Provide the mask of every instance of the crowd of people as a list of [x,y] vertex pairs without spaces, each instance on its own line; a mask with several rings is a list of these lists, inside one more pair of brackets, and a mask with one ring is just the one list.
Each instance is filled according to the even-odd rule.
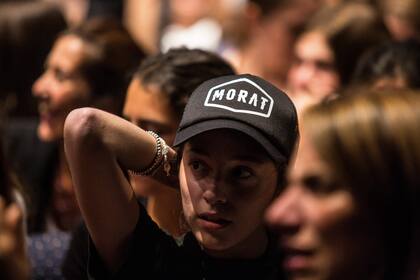
[[142,0],[106,1],[2,0],[0,6],[0,279],[239,279],[332,280],[338,279],[395,280],[420,280],[420,85],[420,1],[416,0],[236,0]]

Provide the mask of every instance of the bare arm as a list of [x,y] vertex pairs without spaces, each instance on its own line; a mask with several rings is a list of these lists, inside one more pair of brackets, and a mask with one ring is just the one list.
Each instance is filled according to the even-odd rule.
[[[128,241],[135,228],[138,218],[138,205],[133,191],[120,166],[130,169],[142,169],[148,166],[154,158],[156,151],[155,139],[150,135],[141,129],[127,121],[114,115],[93,108],[83,108],[72,111],[66,119],[64,134],[65,151],[70,168],[77,198],[89,232],[99,253],[111,270],[115,270],[121,264]],[[174,157],[175,153],[171,148],[168,156]]]

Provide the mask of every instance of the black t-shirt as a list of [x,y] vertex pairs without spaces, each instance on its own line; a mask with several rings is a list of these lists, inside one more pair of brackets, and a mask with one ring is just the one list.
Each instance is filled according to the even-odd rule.
[[140,205],[140,211],[139,222],[136,227],[129,249],[128,257],[117,273],[111,274],[107,269],[97,252],[92,241],[89,242],[89,254],[88,267],[89,279],[201,279],[205,279],[209,280],[214,279],[281,279],[278,254],[270,245],[266,252],[260,258],[251,260],[243,259],[219,259],[213,258],[204,253],[192,233],[187,233],[181,242],[178,242],[159,228],[151,219],[146,212],[144,208]]

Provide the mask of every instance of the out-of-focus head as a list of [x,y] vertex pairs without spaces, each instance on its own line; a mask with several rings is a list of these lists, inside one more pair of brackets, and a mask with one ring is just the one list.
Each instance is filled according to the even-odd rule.
[[42,73],[44,61],[52,45],[58,34],[66,28],[66,24],[63,16],[60,10],[56,6],[46,2],[36,1],[11,1],[0,4],[0,95],[3,101],[8,101],[5,109],[7,114],[23,116],[33,116],[36,112],[36,106],[35,102],[31,96],[31,86],[38,76]]
[[317,7],[317,1],[309,0],[279,0],[249,0],[245,11],[246,23],[244,28],[247,28],[246,33],[246,38],[243,42],[242,49],[254,49],[256,55],[258,52],[257,62],[262,68],[257,73],[246,69],[246,65],[242,65],[246,72],[255,73],[262,76],[267,79],[280,81],[277,85],[284,84],[292,57],[292,47],[296,36],[303,27],[309,17]]
[[208,16],[212,6],[214,6],[214,0],[169,0],[169,6],[171,14],[171,20],[181,25],[189,26],[194,23],[198,20],[204,17]]
[[[221,76],[230,75],[234,74],[232,67],[225,61],[215,54],[206,51],[195,49],[180,48],[178,49],[172,49],[165,53],[161,53],[147,58],[144,60],[135,74],[128,90],[123,111],[123,115],[133,123],[146,130],[151,130],[155,132],[165,140],[170,146],[173,143],[178,126],[189,97],[194,90],[202,83],[207,80]],[[139,195],[147,196],[149,192],[153,191],[153,187],[152,182],[156,183],[153,179],[136,176],[134,180],[134,186],[141,186],[141,188],[135,188]]]
[[420,40],[420,2],[416,0],[381,0],[380,2],[384,19],[387,26],[394,40],[403,41],[409,39],[415,39]]
[[327,96],[335,93],[340,86],[346,86],[349,82],[357,61],[363,52],[387,39],[387,34],[386,29],[379,15],[374,8],[366,4],[360,3],[344,3],[331,6],[329,6],[319,11],[310,21],[305,31],[298,39],[294,50],[296,59],[289,73],[289,84],[292,94],[306,94],[311,96],[318,101]]
[[[132,95],[129,90],[125,105],[125,112],[136,110],[135,105],[140,112],[142,107],[146,109],[152,106],[141,105],[145,103],[135,102],[131,97],[143,95],[140,91],[151,91],[150,95],[156,99],[161,105],[165,105],[168,113],[166,118],[175,122],[177,127],[190,95],[200,84],[207,80],[218,77],[234,74],[234,71],[228,63],[216,54],[202,50],[197,49],[177,48],[150,57],[144,60],[135,74],[132,84],[137,84],[140,88],[134,87],[130,87],[133,91]],[[157,123],[158,127],[144,127],[140,124],[145,129],[154,128],[159,135],[165,136],[167,129],[160,129]],[[140,114],[142,117],[137,116],[133,111],[131,118],[140,121],[143,119],[147,120],[147,116],[152,114]],[[170,134],[175,134],[176,130],[171,130]],[[139,89],[138,95],[134,90]],[[173,143],[173,136],[172,140],[167,143]],[[153,124],[156,121],[150,120]]]
[[293,96],[300,95],[309,95],[316,100],[320,100],[334,93],[340,87],[340,78],[335,65],[335,56],[325,37],[320,32],[312,31],[314,32],[308,31],[300,36],[296,43],[294,48],[295,52],[295,59],[289,72],[288,75],[289,86],[292,92]]
[[364,54],[358,63],[353,79],[352,84],[359,85],[380,89],[402,89],[406,88],[415,89],[420,89],[420,43],[414,40],[400,42],[387,42],[372,49]]
[[420,110],[420,94],[405,91],[389,93],[384,92],[368,93],[336,99],[324,104],[319,104],[306,110],[302,117],[302,127],[301,140],[296,156],[294,165],[288,172],[288,185],[271,206],[267,213],[267,220],[279,232],[279,243],[285,253],[282,264],[291,279],[389,279],[402,279],[412,256],[416,250],[414,237],[418,235],[419,224],[419,194],[420,178],[416,175],[420,165]]
[[286,94],[260,78],[248,74],[226,76],[206,81],[194,91],[187,104],[174,142],[175,146],[181,146],[180,187],[185,217],[194,235],[207,251],[214,256],[225,256],[247,258],[255,258],[264,252],[267,242],[267,238],[262,219],[264,211],[277,192],[278,186],[282,185],[285,167],[289,160],[297,135],[297,121],[296,110]]
[[116,113],[120,112],[131,74],[144,56],[121,25],[116,22],[108,20],[96,19],[87,22],[80,26],[65,32],[56,40],[46,62],[45,71],[33,85],[33,95],[39,99],[40,123],[38,129],[38,136],[45,141],[53,141],[62,138],[64,120],[68,113],[73,109],[84,106],[92,106]]

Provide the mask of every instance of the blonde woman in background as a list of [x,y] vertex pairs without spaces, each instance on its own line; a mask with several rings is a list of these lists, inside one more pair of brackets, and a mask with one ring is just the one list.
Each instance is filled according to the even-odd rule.
[[288,171],[288,184],[267,212],[267,220],[279,233],[279,244],[284,253],[282,266],[286,271],[288,279],[310,279],[314,280],[347,279],[416,279],[419,269],[419,194],[420,178],[417,173],[420,168],[420,93],[405,92],[378,92],[340,98],[325,104],[314,105],[303,113],[301,127],[301,140],[296,153],[294,166]]

